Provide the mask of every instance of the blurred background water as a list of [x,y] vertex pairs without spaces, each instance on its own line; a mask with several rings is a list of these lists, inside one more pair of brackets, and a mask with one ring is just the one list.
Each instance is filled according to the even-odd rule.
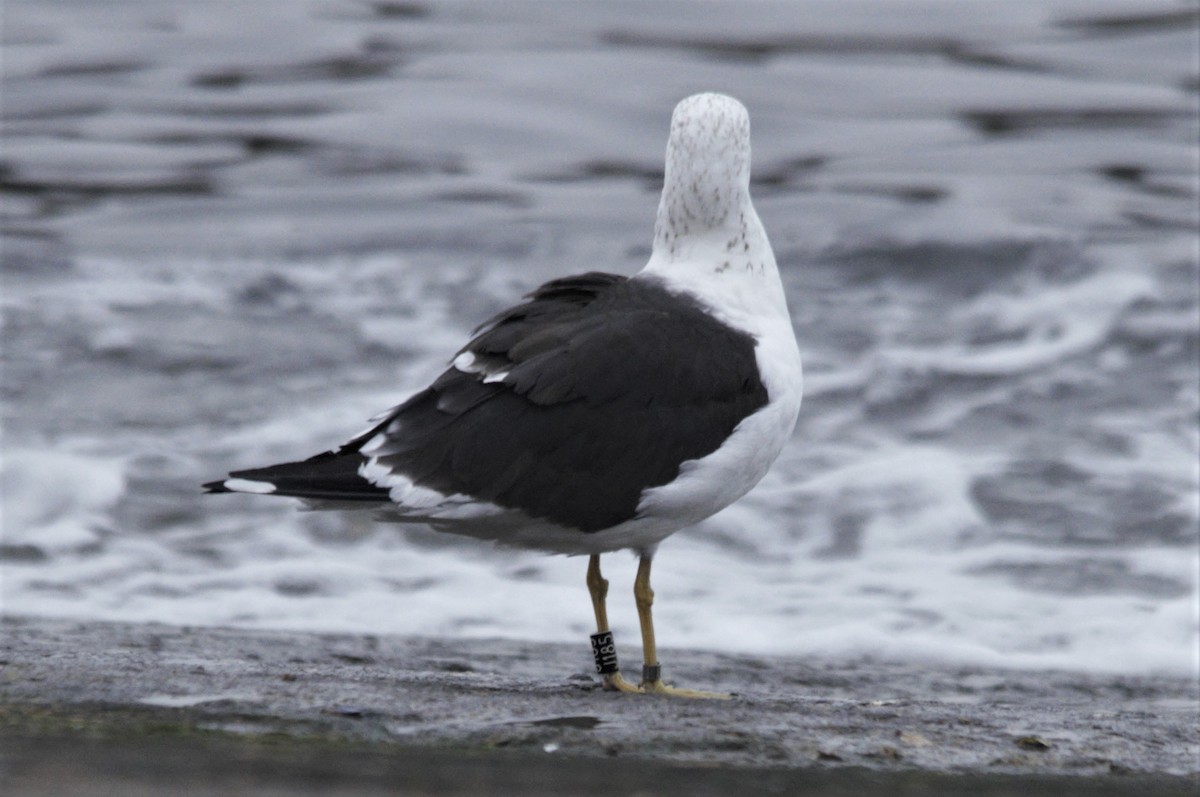
[[[8,614],[395,633],[517,637],[580,642],[582,667],[591,620],[580,559],[549,558],[338,515],[296,512],[292,501],[199,495],[198,484],[236,468],[307,455],[338,443],[437,373],[474,325],[545,279],[591,269],[634,273],[647,259],[670,109],[686,94],[711,89],[736,95],[752,112],[756,202],[777,251],[807,369],[806,400],[794,439],[768,478],[740,504],[664,543],[655,568],[661,643],[750,652],[927,658],[957,662],[1127,672],[1195,672],[1197,655],[1198,250],[1197,195],[1198,4],[1163,0],[854,0],[608,3],[358,0],[224,2],[9,0],[3,24],[3,541],[0,545],[3,609]],[[608,557],[617,638],[636,640],[631,556]]]

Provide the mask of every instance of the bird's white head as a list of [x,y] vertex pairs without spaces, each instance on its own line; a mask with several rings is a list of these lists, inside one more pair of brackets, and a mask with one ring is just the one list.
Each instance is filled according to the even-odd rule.
[[666,155],[664,186],[656,221],[655,248],[669,250],[676,239],[724,228],[736,229],[741,226],[740,214],[749,207],[750,149],[749,116],[744,106],[734,98],[714,93],[692,95],[678,103],[673,113]]
[[[674,110],[666,153],[664,184],[657,215],[652,254],[642,274],[666,281],[673,289],[687,291],[731,319],[736,311],[746,318],[768,314],[781,319],[788,317],[784,294],[772,248],[750,198],[750,130],[748,112],[740,102],[723,94],[705,93],[685,98]],[[746,329],[752,321],[737,322]]]

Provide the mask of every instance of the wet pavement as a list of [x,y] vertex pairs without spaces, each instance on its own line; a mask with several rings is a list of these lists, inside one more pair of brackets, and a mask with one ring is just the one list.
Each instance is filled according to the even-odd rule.
[[3,622],[0,728],[12,794],[46,794],[48,786],[108,779],[130,794],[162,777],[203,788],[240,779],[300,794],[305,783],[337,785],[331,793],[364,794],[401,786],[413,795],[451,787],[462,793],[541,793],[527,784],[601,794],[650,783],[652,793],[724,793],[740,782],[772,791],[806,785],[823,794],[849,793],[869,782],[936,793],[968,787],[981,794],[1042,793],[1185,793],[1200,778],[1200,734],[1196,685],[1187,679],[1020,672],[866,660],[848,662],[736,656],[676,650],[663,657],[668,678],[689,686],[737,692],[732,701],[691,701],[604,693],[591,673],[586,643],[574,646],[509,641],[382,637],[11,619]]

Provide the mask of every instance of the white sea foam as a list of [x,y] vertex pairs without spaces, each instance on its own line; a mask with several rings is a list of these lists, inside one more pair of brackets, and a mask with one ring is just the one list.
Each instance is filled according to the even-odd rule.
[[[813,479],[795,489],[821,496],[822,503],[877,516],[863,529],[862,556],[833,556],[819,514],[790,520],[781,494],[718,514],[701,532],[743,536],[758,552],[746,556],[682,532],[663,546],[655,572],[660,640],[664,646],[699,646],[735,652],[838,656],[895,656],[976,664],[1128,672],[1192,673],[1196,665],[1195,592],[1157,599],[1134,593],[1086,594],[1030,591],[985,568],[1007,561],[1032,561],[1070,572],[1081,560],[1075,551],[1048,552],[1038,545],[983,543],[961,536],[980,521],[962,493],[970,468],[937,450],[900,451]],[[220,560],[197,559],[154,539],[120,532],[97,552],[60,551],[68,527],[86,541],[90,512],[26,526],[20,538],[52,546],[52,565],[8,564],[5,575],[5,612],[104,619],[409,634],[454,634],[570,641],[587,633],[590,618],[579,560],[515,555],[480,546],[415,547],[386,529],[333,549],[299,533],[291,506],[262,509],[247,526],[222,518],[206,533]],[[1194,585],[1197,560],[1175,548],[1104,552],[1101,557],[1130,566],[1132,573]],[[617,555],[607,559],[606,573],[613,582],[611,612],[618,639],[637,639],[631,595],[634,559]],[[111,465],[95,468],[94,495],[111,501]],[[52,493],[15,495],[26,509],[54,505]],[[86,470],[76,459],[72,476],[86,484]]]
[[119,459],[95,454],[25,449],[10,450],[5,455],[0,473],[4,499],[3,509],[2,538],[6,545],[34,545],[46,552],[63,553],[84,548],[98,542],[98,528],[123,491],[122,463]]

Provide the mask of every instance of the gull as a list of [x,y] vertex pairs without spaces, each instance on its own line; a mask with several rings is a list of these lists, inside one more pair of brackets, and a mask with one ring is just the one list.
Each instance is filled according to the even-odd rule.
[[[740,102],[725,95],[703,92],[680,101],[672,116],[651,256],[644,269],[630,277],[595,271],[551,280],[479,327],[433,384],[373,420],[370,428],[335,449],[298,461],[239,471],[204,486],[211,493],[239,492],[299,498],[315,509],[370,509],[382,521],[425,524],[438,530],[549,553],[590,556],[586,578],[597,626],[591,645],[606,690],[687,697],[729,697],[667,685],[661,678],[652,613],[651,563],[661,541],[733,504],[763,478],[793,432],[801,402],[803,369],[774,253],[751,200],[749,114]],[[622,676],[607,615],[608,582],[600,571],[600,555],[628,548],[640,557],[634,588],[643,646],[642,676],[636,684]]]

